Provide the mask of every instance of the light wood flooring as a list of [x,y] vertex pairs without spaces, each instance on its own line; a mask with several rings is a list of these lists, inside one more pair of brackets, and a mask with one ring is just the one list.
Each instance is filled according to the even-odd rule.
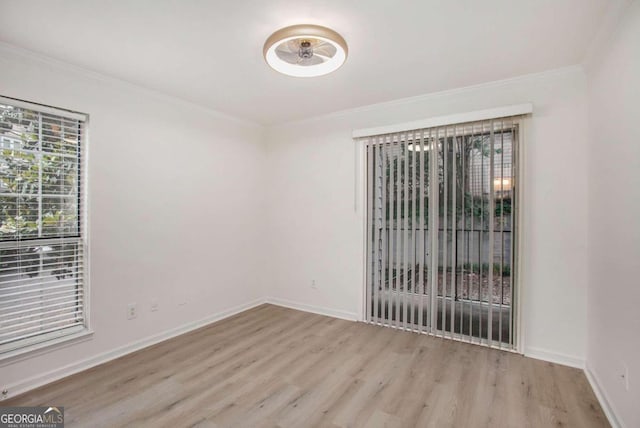
[[97,427],[188,427],[414,427],[604,427],[609,425],[582,371],[505,352],[428,336],[322,316],[269,305],[263,305],[222,321],[121,358],[1,403],[5,406],[56,405],[65,406],[66,426]]

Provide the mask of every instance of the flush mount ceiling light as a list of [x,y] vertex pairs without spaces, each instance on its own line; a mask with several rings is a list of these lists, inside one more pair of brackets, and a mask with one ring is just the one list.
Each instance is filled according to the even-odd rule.
[[346,60],[348,49],[345,40],[337,33],[331,29],[315,25],[295,25],[278,30],[266,40],[263,51],[266,62],[275,70],[286,75],[300,77],[312,77],[324,75],[332,72],[339,68]]

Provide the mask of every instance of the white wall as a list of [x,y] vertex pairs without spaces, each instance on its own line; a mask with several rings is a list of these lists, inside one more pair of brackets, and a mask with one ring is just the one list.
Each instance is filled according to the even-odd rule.
[[[263,225],[256,220],[263,209],[262,177],[265,153],[262,141],[262,128],[213,113],[178,100],[52,62],[45,62],[3,45],[0,49],[0,94],[90,113],[90,168],[91,320],[95,333],[93,339],[42,355],[0,366],[0,389],[8,386],[11,394],[44,380],[49,379],[121,347],[254,301],[262,296],[263,273],[261,269]],[[137,302],[139,314],[136,320],[126,321],[126,307],[129,302]],[[151,298],[158,298],[160,311],[149,312]]]
[[[355,152],[351,134],[353,129],[383,125],[532,101],[535,111],[526,129],[525,153],[526,157],[523,239],[525,243],[523,282],[526,294],[523,311],[526,354],[580,366],[584,363],[586,344],[587,221],[586,80],[581,68],[570,68],[552,72],[369,107],[274,127],[267,129],[270,239],[270,247],[267,252],[271,269],[269,293],[276,300],[348,317],[360,318],[362,310],[363,268],[363,213],[354,211]],[[312,278],[317,281],[317,290],[310,287]]]
[[[576,67],[363,108],[268,128],[265,136],[261,128],[165,96],[0,46],[0,94],[91,113],[91,153],[90,168],[92,267],[91,278],[93,339],[45,354],[0,365],[0,387],[33,385],[131,344],[153,338],[184,325],[257,301],[266,294],[277,302],[354,319],[362,317],[363,257],[363,207],[355,210],[357,178],[352,130],[531,101],[536,109],[526,128],[525,202],[523,281],[526,295],[523,311],[526,354],[580,366],[586,357],[587,229],[592,243],[590,313],[597,314],[589,324],[589,363],[624,416],[632,411],[617,382],[610,355],[620,355],[630,367],[632,378],[638,370],[638,342],[625,340],[638,330],[638,318],[632,310],[604,309],[594,303],[616,304],[605,289],[634,293],[628,278],[638,259],[638,237],[612,227],[638,218],[637,147],[632,145],[633,117],[640,117],[630,97],[637,94],[638,59],[627,69],[621,64],[637,44],[637,36],[624,31],[606,64],[594,71],[590,92],[593,140],[587,152],[587,85],[584,73]],[[124,318],[128,302],[139,304],[139,318],[131,322]],[[629,329],[619,336],[606,333],[621,323]],[[158,297],[161,310],[149,313],[150,298]],[[626,70],[616,87],[608,87],[621,68]],[[625,126],[614,128],[606,117],[614,117]],[[620,268],[614,279],[609,265]],[[594,160],[609,159],[604,168]],[[611,204],[627,209],[605,210]],[[617,191],[627,197],[612,200]],[[624,85],[633,89],[625,96]],[[318,289],[309,287],[314,279]]]
[[[640,290],[640,154],[640,2],[636,1],[625,12],[617,30],[588,68],[588,100],[590,132],[589,147],[589,268],[587,368],[623,427],[640,427]],[[627,391],[621,376],[626,365],[629,371],[629,390]]]

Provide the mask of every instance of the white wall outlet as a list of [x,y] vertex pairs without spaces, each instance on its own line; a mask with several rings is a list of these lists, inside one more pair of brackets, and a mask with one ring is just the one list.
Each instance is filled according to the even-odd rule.
[[159,307],[159,303],[157,298],[152,298],[150,304],[150,311],[153,312],[158,311]]
[[314,279],[312,280],[311,281],[311,288],[313,289],[317,289],[317,284],[315,279]]
[[187,303],[186,299],[183,299],[178,301],[178,306],[183,306],[187,304]]
[[137,307],[136,303],[129,303],[127,307],[127,319],[130,320],[137,318]]

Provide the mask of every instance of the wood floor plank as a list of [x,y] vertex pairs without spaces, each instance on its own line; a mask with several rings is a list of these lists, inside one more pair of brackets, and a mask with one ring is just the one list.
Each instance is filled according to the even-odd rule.
[[346,321],[269,305],[263,305],[253,309],[2,402],[3,406],[44,405],[53,404],[65,406],[66,425],[70,427],[193,426],[201,428],[242,427],[517,427],[608,427],[608,423],[584,375],[580,370],[531,359],[516,354],[394,329]]

